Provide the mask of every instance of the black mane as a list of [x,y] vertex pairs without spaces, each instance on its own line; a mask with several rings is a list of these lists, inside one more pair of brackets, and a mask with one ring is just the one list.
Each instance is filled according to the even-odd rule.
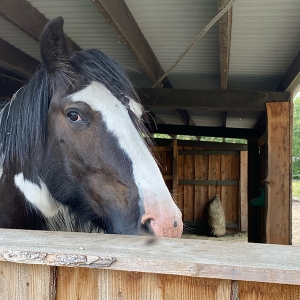
[[[50,74],[42,64],[37,71],[25,86],[18,91],[7,105],[2,110],[0,116],[0,157],[3,162],[4,175],[11,166],[12,161],[14,169],[32,173],[40,169],[45,149],[47,125],[47,118],[50,101],[54,94],[58,94],[61,98],[83,88],[94,81],[104,84],[111,93],[119,99],[121,94],[123,94],[137,100],[137,95],[132,84],[123,69],[111,58],[99,50],[89,50],[76,52],[71,56],[68,62],[69,66]],[[142,125],[135,120],[134,124],[141,128]],[[28,164],[32,165],[28,170]]]

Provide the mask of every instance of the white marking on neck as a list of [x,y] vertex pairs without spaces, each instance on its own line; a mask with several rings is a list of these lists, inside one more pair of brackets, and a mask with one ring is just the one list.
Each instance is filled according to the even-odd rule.
[[[104,85],[93,81],[89,86],[69,96],[72,101],[78,101],[87,103],[93,110],[101,112],[102,117],[108,129],[117,139],[120,146],[128,156],[132,163],[134,180],[139,190],[140,197],[144,203],[147,198],[147,202],[158,203],[163,199],[172,201],[166,203],[168,207],[175,205],[164,182],[160,171],[156,163],[143,140],[133,124],[125,107]],[[136,104],[131,100],[132,107],[134,107],[134,111],[138,110],[138,104]],[[141,105],[139,109],[141,113]]]
[[59,205],[55,199],[51,195],[47,187],[44,182],[40,180],[40,186],[34,183],[29,180],[25,179],[23,173],[20,173],[16,175],[15,174],[14,179],[15,185],[24,195],[27,201],[29,201],[36,208],[42,212],[45,217],[53,217],[58,211],[58,207]]
[[101,229],[89,221],[83,223],[78,220],[75,214],[71,212],[68,207],[63,205],[55,200],[51,195],[47,187],[44,182],[40,180],[40,187],[34,183],[29,180],[25,179],[23,173],[20,173],[14,176],[14,181],[16,186],[24,195],[27,201],[28,201],[37,209],[44,215],[47,228],[47,230],[55,231],[82,232],[91,232],[104,233]]

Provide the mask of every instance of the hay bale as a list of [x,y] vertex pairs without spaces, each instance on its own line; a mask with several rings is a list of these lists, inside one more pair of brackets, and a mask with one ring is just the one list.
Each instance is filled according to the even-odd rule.
[[208,224],[211,231],[211,234],[217,237],[224,236],[226,233],[226,224],[224,211],[219,197],[216,193],[216,195],[210,202],[208,209]]

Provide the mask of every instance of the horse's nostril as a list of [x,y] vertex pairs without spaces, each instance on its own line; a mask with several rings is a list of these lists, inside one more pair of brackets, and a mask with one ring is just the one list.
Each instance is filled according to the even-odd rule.
[[177,228],[178,224],[176,220],[174,222],[174,228]]
[[152,228],[151,229],[151,224],[150,224],[153,219],[148,218],[150,219],[148,219],[141,224],[141,233],[142,233],[141,235],[147,234],[145,235],[151,234],[149,235],[154,235]]

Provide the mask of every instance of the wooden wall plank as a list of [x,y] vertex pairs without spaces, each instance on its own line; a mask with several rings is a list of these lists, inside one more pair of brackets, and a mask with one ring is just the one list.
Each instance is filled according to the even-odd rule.
[[57,278],[57,289],[56,296],[55,300],[78,299],[86,300],[93,299],[110,299],[108,298],[101,298],[99,293],[98,282],[102,278],[99,278],[99,269],[78,268],[62,267],[58,267]]
[[[195,187],[195,191],[194,214],[194,221],[206,221],[207,217],[206,210],[209,202],[208,193],[208,186],[196,185]],[[209,156],[207,155],[195,155],[194,157],[195,169],[195,180],[207,180],[208,178]]]
[[[194,214],[194,198],[195,186],[193,185],[184,185],[184,203],[183,220],[185,221],[189,221],[193,220]],[[192,155],[185,155],[184,158],[184,168],[183,172],[185,180],[186,179],[194,179],[195,173],[194,156]],[[193,148],[189,147],[184,147],[184,150],[193,150]]]
[[248,183],[247,179],[248,167],[248,152],[246,151],[241,151],[240,154],[240,184],[239,189],[240,187],[239,204],[239,211],[238,215],[239,221],[239,230],[243,232],[247,232],[248,228]]
[[[225,216],[226,223],[227,222],[233,222],[232,211],[232,201],[233,203],[232,187],[230,186],[221,186],[220,200],[221,200]],[[224,180],[231,180],[232,166],[231,167],[232,156],[230,155],[222,155],[221,158],[221,179]]]
[[[214,241],[201,241],[190,239],[178,239],[162,238],[152,239],[150,244],[148,236],[135,236],[77,233],[0,229],[0,261],[17,262],[24,264],[32,264],[66,266],[78,266],[88,268],[105,268],[110,270],[167,274],[195,277],[278,283],[299,285],[300,271],[300,247],[293,246],[246,243],[220,242]],[[239,255],[233,255],[233,248],[235,253]]]
[[[209,166],[208,179],[211,180],[221,180],[221,155],[210,155],[209,158]],[[215,195],[216,193],[217,192],[220,196],[221,192],[221,186],[216,186],[218,187],[213,186],[209,186],[208,189],[208,196],[210,201]]]
[[[184,186],[182,185],[178,185],[176,195],[177,204],[183,215],[184,209]],[[177,166],[178,174],[178,180],[184,179],[184,173],[183,175],[184,165],[184,156],[180,155],[178,158],[177,162],[178,162]],[[177,148],[181,148],[183,147],[179,147]]]
[[260,283],[256,282],[240,281],[238,284],[239,300],[285,300],[293,300],[300,299],[300,286],[296,285],[288,285],[284,284],[280,285],[268,283]]
[[53,271],[54,267],[43,265],[39,265],[19,264],[8,262],[0,262],[0,299],[3,300],[11,300],[9,299],[18,300],[31,299],[52,300],[54,296],[54,286],[50,284],[53,280],[54,273]]
[[231,281],[227,280],[198,278],[174,275],[169,275],[148,273],[90,269],[59,267],[57,293],[56,300],[75,299],[81,300],[98,299],[127,299],[138,300],[142,299],[153,300],[171,300],[176,299],[180,300],[193,299],[205,300],[210,299],[223,299],[230,300]]
[[177,140],[174,140],[173,143],[173,159],[172,164],[173,162],[172,171],[172,178],[173,176],[172,185],[172,190],[173,198],[177,204],[178,205],[177,197],[178,189],[178,151]]
[[[231,208],[232,210],[232,222],[234,223],[238,223],[238,211],[239,191],[239,187],[237,186],[231,186],[232,194]],[[240,156],[238,155],[232,155],[231,166],[231,180],[240,180]]]
[[283,244],[291,244],[290,224],[291,220],[290,201],[291,201],[290,188],[290,117],[290,102],[281,102],[279,103],[267,103],[268,129],[268,150],[267,183],[267,206],[266,229],[266,243]]

